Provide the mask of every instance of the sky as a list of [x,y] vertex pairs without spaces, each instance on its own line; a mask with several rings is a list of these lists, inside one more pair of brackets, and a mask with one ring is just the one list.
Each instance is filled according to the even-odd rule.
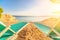
[[[34,0],[0,0],[0,7],[2,7],[3,8],[5,13],[8,13],[14,14],[15,10],[17,13],[15,14],[19,13],[17,14],[22,14],[17,12],[19,11],[22,12],[20,11],[25,11],[31,8],[35,5],[36,5],[37,2]],[[14,13],[12,13],[12,12],[13,12]]]
[[34,0],[0,0],[0,4],[2,8],[3,7],[6,11],[6,9],[10,11],[13,10],[18,10],[16,11],[20,10],[24,10],[23,9],[31,7],[33,4],[34,6]]
[[24,16],[39,16],[43,15],[41,16],[50,15],[56,15],[52,13],[55,11],[59,11],[60,10],[59,6],[60,8],[60,5],[54,4],[49,0],[0,0],[0,7],[1,7],[4,9],[4,13],[15,15]]

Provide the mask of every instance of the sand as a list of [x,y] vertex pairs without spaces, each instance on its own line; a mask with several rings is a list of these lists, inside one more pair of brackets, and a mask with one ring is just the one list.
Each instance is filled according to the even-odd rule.
[[54,27],[54,26],[56,23],[58,19],[59,18],[47,18],[49,19],[44,19],[44,20],[39,23],[41,23],[45,25],[50,27]]
[[1,18],[1,20],[4,24],[9,25],[17,23],[18,21],[15,17],[9,14],[3,14]]
[[35,27],[33,23],[31,23],[29,24],[19,32],[17,38],[14,40],[53,40],[42,32],[42,31]]

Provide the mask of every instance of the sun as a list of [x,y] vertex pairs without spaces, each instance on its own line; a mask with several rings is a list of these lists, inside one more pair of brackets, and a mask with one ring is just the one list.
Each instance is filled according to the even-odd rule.
[[49,0],[53,3],[59,3],[60,5],[60,0]]
[[49,0],[54,3],[57,1],[55,0]]

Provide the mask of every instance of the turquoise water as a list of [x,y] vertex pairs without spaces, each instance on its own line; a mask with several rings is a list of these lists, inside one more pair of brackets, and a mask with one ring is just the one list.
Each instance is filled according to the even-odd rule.
[[0,32],[2,32],[6,27],[4,25],[0,24]]
[[[10,27],[13,31],[18,32],[23,26],[27,24],[27,22],[19,22],[17,23],[10,26],[12,27]],[[7,30],[2,36],[1,38],[0,36],[0,40],[5,40],[14,34],[11,30]],[[6,28],[2,25],[0,25],[1,28],[0,31],[4,30]]]
[[48,33],[52,30],[47,26],[37,22],[33,23],[36,25],[38,29],[39,29],[46,34],[50,34]]
[[16,32],[20,30],[21,28],[27,24],[27,22],[19,22],[16,24],[11,25],[11,27],[10,28]]
[[0,36],[0,40],[5,40],[14,34],[14,33],[9,30],[7,30],[2,36],[1,38]]

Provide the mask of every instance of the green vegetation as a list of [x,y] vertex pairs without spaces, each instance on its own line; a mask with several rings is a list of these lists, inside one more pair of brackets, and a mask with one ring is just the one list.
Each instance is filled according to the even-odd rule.
[[2,7],[1,9],[0,7],[0,18],[1,18],[3,11]]

